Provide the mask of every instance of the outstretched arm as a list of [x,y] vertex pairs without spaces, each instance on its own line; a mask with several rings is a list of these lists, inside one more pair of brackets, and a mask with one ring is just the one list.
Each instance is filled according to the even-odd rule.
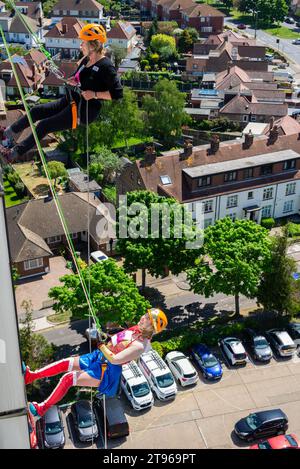
[[115,354],[108,349],[104,344],[99,347],[100,350],[108,361],[113,364],[117,365],[121,365],[131,361],[131,360],[135,360],[144,352],[144,348],[143,344],[135,342],[135,343],[129,346],[129,347],[122,351],[117,354]]

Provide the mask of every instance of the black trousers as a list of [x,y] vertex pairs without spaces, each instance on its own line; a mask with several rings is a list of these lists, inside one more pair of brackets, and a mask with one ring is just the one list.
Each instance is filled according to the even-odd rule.
[[[37,135],[40,141],[49,133],[64,130],[72,129],[72,115],[71,106],[66,96],[58,99],[58,100],[35,106],[31,110],[31,114],[33,122],[39,121],[37,125],[35,126]],[[32,132],[28,137],[21,142],[15,147],[19,155],[23,155],[31,149],[35,147],[35,140]],[[30,126],[27,114],[10,126],[13,132],[18,133]],[[99,113],[99,108],[92,105],[92,99],[88,104],[89,116],[89,123],[93,122],[97,117]],[[83,97],[83,102],[81,108],[81,123],[86,124],[86,103]]]

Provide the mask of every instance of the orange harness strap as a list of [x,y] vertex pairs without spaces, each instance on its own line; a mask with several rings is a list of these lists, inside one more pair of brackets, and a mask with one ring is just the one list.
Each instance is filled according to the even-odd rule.
[[73,130],[77,128],[77,109],[76,102],[74,101],[71,102],[72,119],[72,130]]
[[101,372],[100,383],[102,382],[104,375],[105,372],[108,366],[107,363],[103,363],[101,367]]

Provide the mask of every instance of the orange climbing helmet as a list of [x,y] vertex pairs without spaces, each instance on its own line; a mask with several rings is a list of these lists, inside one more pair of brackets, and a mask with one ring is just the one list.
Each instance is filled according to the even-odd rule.
[[168,322],[167,318],[165,314],[162,310],[156,308],[152,308],[147,310],[150,319],[152,324],[155,331],[155,333],[159,333],[163,331],[166,327],[168,323]]
[[96,24],[92,23],[93,24],[88,24],[84,26],[81,30],[79,34],[79,37],[81,40],[88,41],[98,40],[104,44],[107,40],[105,28],[101,25]]

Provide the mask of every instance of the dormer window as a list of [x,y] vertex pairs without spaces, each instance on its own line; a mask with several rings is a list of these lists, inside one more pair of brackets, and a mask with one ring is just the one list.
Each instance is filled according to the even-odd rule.
[[205,176],[198,179],[198,185],[199,187],[203,187],[211,185],[211,177],[209,176]]
[[160,176],[161,181],[163,185],[167,185],[172,184],[171,178],[167,175],[162,175],[164,176]]
[[224,178],[224,182],[228,182],[235,181],[237,177],[237,172],[235,171],[230,171],[232,172],[225,173]]
[[286,161],[283,164],[283,170],[290,170],[295,168],[296,166],[296,160],[294,159]]

